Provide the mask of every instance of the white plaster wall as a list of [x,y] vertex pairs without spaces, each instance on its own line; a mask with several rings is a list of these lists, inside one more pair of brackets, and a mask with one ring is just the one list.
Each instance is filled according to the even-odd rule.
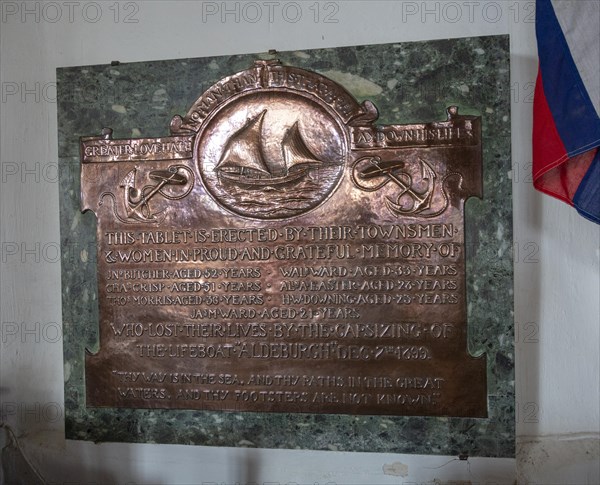
[[[300,1],[256,2],[263,13],[254,23],[256,12],[242,2],[143,1],[131,2],[1,2],[0,14],[1,160],[2,164],[0,241],[2,245],[1,289],[0,398],[3,416],[17,434],[28,457],[49,482],[190,483],[416,483],[461,480],[477,483],[512,483],[516,475],[514,459],[474,459],[464,462],[445,457],[277,450],[254,450],[154,445],[101,444],[65,441],[62,414],[63,392],[62,342],[55,334],[61,320],[58,205],[55,82],[55,68],[67,66],[259,52],[270,49],[291,50],[496,34],[511,34],[513,161],[512,179],[514,188],[516,369],[518,455],[516,465],[521,483],[600,483],[598,459],[599,413],[599,254],[600,230],[563,204],[533,191],[530,175],[531,98],[537,67],[532,1],[344,1],[328,2]],[[223,6],[240,11],[222,17]],[[296,23],[290,21],[300,10],[302,16]],[[384,464],[396,465],[385,475]],[[125,23],[128,13],[137,23]]]

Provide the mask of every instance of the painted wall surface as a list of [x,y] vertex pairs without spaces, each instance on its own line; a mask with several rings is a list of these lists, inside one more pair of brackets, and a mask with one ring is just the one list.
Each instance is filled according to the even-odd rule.
[[[327,2],[166,2],[160,1],[114,2],[0,2],[1,171],[1,282],[0,399],[2,418],[15,432],[25,454],[49,482],[188,483],[422,483],[434,481],[469,480],[473,483],[512,483],[517,473],[522,483],[600,483],[598,459],[599,415],[599,258],[600,229],[562,203],[534,192],[531,182],[531,128],[533,88],[537,69],[533,1],[422,2],[404,1],[337,1]],[[100,444],[65,441],[62,414],[64,372],[62,363],[55,69],[63,66],[260,52],[271,49],[290,50],[509,33],[511,37],[511,65],[513,170],[505,175],[513,180],[515,284],[516,370],[518,455],[516,460],[480,459],[461,461],[454,457],[443,457],[279,450],[256,450],[155,445]]]

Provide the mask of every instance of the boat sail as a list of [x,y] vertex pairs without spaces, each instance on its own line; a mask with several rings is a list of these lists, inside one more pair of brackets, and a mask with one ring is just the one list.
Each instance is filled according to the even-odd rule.
[[263,110],[259,115],[251,119],[239,130],[231,136],[224,148],[223,153],[215,169],[218,173],[220,178],[246,187],[262,187],[280,185],[299,180],[309,173],[310,169],[323,163],[311,151],[306,144],[300,132],[298,120],[285,132],[281,145],[284,171],[282,175],[276,174],[267,163],[262,143],[262,126],[267,110]]
[[310,165],[318,165],[322,163],[309,149],[303,139],[298,126],[298,121],[296,121],[291,128],[287,130],[283,138],[282,147],[283,158],[288,171],[289,172],[299,170],[307,170]]

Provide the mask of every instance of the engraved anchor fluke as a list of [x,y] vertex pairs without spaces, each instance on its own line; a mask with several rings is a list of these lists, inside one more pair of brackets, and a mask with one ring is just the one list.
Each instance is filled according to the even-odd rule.
[[[418,214],[430,208],[431,206],[433,193],[435,186],[435,181],[436,175],[432,168],[424,161],[420,159],[421,171],[421,179],[428,182],[426,189],[419,193],[412,189],[412,177],[406,173],[401,174],[407,178],[406,184],[401,177],[396,177],[391,170],[387,172],[387,176],[399,186],[401,190],[397,196],[395,201],[389,197],[386,197],[386,205],[393,213],[402,214]],[[372,163],[377,166],[377,161],[372,158]],[[408,202],[405,201],[407,197],[408,195]]]

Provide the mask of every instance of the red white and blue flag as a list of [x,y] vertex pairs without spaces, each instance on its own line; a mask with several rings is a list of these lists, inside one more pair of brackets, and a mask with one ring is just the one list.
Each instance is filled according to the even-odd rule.
[[533,183],[538,190],[558,198],[574,206],[581,215],[600,224],[600,0],[536,0],[536,32],[538,45],[539,67],[534,101],[533,152]]

